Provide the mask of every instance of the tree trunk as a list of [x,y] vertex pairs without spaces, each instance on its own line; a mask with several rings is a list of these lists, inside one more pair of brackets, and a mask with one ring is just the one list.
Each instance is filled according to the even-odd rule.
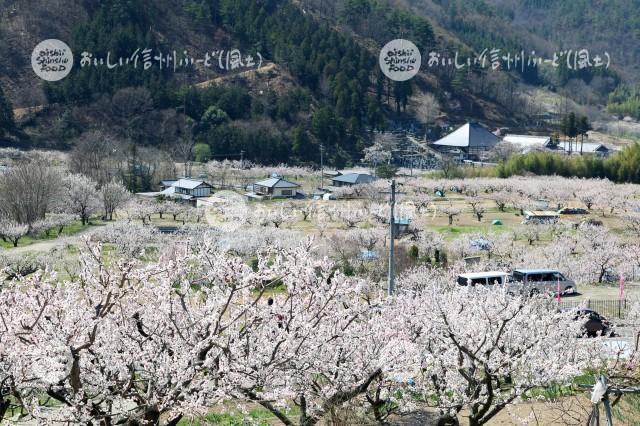
[[7,411],[10,405],[10,401],[8,399],[4,399],[4,396],[1,400],[0,398],[0,421],[1,423],[4,418],[5,414]]
[[294,426],[293,422],[277,408],[268,401],[263,400],[258,397],[252,390],[248,389],[243,389],[242,392],[251,400],[259,404],[270,412],[282,422],[286,426]]
[[306,399],[304,395],[300,395],[300,426],[312,426],[316,423],[315,419],[311,418],[307,416],[307,404]]
[[174,418],[167,421],[166,426],[176,426],[183,417],[183,416],[184,415],[180,414],[175,417]]
[[604,276],[606,272],[606,270],[605,268],[601,268],[600,275],[599,273],[598,283],[602,283]]
[[144,424],[149,425],[159,425],[160,421],[160,412],[157,408],[153,407],[149,407],[145,412],[144,417]]
[[443,415],[441,415],[438,419],[436,423],[437,426],[459,426],[460,424],[456,415],[455,417],[447,414]]

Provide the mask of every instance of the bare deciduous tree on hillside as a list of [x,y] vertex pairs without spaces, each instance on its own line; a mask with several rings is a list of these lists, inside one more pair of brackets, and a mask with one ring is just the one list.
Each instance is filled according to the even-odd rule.
[[123,125],[124,135],[127,139],[138,141],[143,137],[138,129],[142,129],[146,114],[153,110],[153,100],[150,93],[146,88],[138,87],[129,87],[118,90],[113,96],[111,102],[114,115],[117,116]]
[[20,224],[25,224],[30,228],[33,223],[44,218],[49,206],[60,189],[61,176],[58,170],[51,166],[49,161],[42,155],[35,155],[28,159],[18,162],[6,172],[0,176],[0,210],[14,221]]
[[126,202],[130,199],[131,195],[124,186],[117,182],[111,182],[102,186],[100,190],[100,195],[105,214],[105,218],[109,220],[113,219],[114,212],[119,208],[126,204]]
[[191,175],[191,163],[193,156],[193,152],[196,141],[193,136],[193,121],[187,118],[181,126],[179,136],[171,145],[170,150],[175,161],[183,163],[184,176],[186,177]]
[[431,93],[421,93],[415,96],[411,100],[411,106],[416,116],[420,121],[428,126],[434,124],[440,112],[440,105],[435,95]]
[[95,130],[84,133],[76,139],[73,150],[71,151],[69,159],[69,167],[72,172],[82,174],[91,178],[97,182],[100,186],[112,180],[117,174],[117,164],[123,159],[124,151],[124,146],[122,142],[113,136],[100,130]]

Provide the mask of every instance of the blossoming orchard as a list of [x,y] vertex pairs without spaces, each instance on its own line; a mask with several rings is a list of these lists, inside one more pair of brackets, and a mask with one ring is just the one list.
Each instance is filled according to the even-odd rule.
[[[65,157],[37,151],[15,161],[0,177],[0,420],[8,424],[175,425],[201,424],[225,417],[233,424],[278,424],[307,426],[323,424],[582,424],[604,416],[603,400],[628,413],[634,398],[619,390],[638,386],[640,286],[640,186],[603,180],[550,177],[444,179],[399,173],[394,205],[387,178],[346,185],[306,168],[256,166],[245,162],[213,161],[202,165],[201,178],[164,182],[157,192],[131,194],[116,176],[101,181],[74,173]],[[607,378],[611,396],[593,401],[590,392],[600,376]],[[322,178],[331,190],[313,196]],[[39,197],[20,197],[35,188]]]

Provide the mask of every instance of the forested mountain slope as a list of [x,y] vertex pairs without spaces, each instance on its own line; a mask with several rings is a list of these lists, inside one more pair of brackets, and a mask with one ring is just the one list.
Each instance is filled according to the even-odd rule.
[[[557,47],[547,39],[554,32],[516,31],[516,24],[526,2],[406,0],[182,0],[170,3],[164,0],[83,0],[32,1],[5,0],[0,14],[0,85],[11,108],[21,108],[19,117],[4,119],[4,145],[28,147],[37,146],[68,149],[91,130],[118,140],[123,144],[156,148],[178,157],[188,155],[196,143],[210,147],[211,156],[236,158],[242,150],[248,159],[264,162],[317,162],[320,144],[327,148],[329,163],[339,167],[357,160],[370,142],[373,131],[414,124],[433,125],[440,118],[452,123],[475,119],[490,126],[523,125],[537,111],[519,90],[523,84],[554,89],[578,78],[588,84],[601,102],[620,81],[614,72],[595,75],[564,75],[561,70],[493,72],[473,67],[459,70],[454,67],[425,68],[411,83],[392,83],[379,72],[376,54],[385,42],[398,37],[414,40],[425,56],[432,51],[470,56],[489,43],[515,49],[530,43],[549,49]],[[207,53],[220,52],[223,59],[234,49],[264,61],[260,72],[256,66],[222,71],[212,59],[213,66],[160,67],[154,61],[147,71],[129,67],[80,66],[81,52],[89,52],[93,58],[131,58],[145,48],[161,54],[201,58]],[[77,61],[70,75],[58,83],[41,82],[31,70],[30,57],[32,47],[45,38],[58,38],[68,43]]]
[[[640,99],[638,95],[640,51],[640,4],[634,0],[605,1],[601,0],[579,0],[570,2],[557,0],[395,0],[396,4],[402,5],[423,16],[450,32],[477,51],[496,48],[518,52],[522,49],[548,57],[570,50],[574,52],[584,50],[588,51],[588,59],[592,64],[596,55],[610,58],[610,69],[590,69],[574,71],[561,67],[555,69],[543,68],[524,74],[524,80],[529,83],[544,86],[563,93],[580,103],[595,106],[608,104],[610,112],[621,116],[630,115],[640,120]],[[617,87],[616,93],[610,96]]]

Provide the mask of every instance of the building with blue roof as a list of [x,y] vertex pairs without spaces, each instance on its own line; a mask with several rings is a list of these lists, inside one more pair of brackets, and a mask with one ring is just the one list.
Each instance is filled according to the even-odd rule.
[[376,178],[366,173],[349,173],[331,178],[332,186],[337,187],[346,186],[350,186],[370,183],[376,180]]

